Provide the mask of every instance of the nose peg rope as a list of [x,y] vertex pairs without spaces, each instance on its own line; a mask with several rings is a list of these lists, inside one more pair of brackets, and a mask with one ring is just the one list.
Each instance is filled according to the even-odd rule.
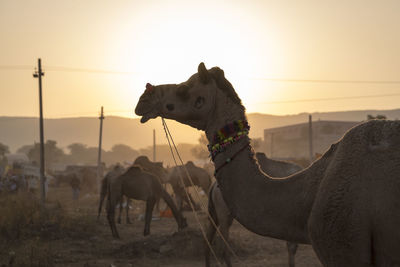
[[[208,218],[211,222],[216,231],[228,249],[240,263],[240,259],[233,249],[229,243],[224,237],[220,231],[219,227],[218,227],[206,208],[203,200],[201,199],[200,194],[193,182],[192,178],[185,165],[184,165],[174,141],[167,125],[163,117],[162,119],[161,117],[163,126],[170,149],[176,166],[178,166],[175,156],[172,149],[171,141],[173,145],[177,155],[184,169],[188,179],[195,190],[198,199],[201,205],[202,209],[207,215]],[[200,226],[203,236],[208,246],[212,252],[218,263],[221,265],[205,233],[198,217],[197,213],[194,208],[190,200],[190,199],[187,191],[185,187],[185,192],[192,210],[195,215],[197,221]],[[180,180],[184,186],[184,183],[182,175],[180,170],[178,169]]]

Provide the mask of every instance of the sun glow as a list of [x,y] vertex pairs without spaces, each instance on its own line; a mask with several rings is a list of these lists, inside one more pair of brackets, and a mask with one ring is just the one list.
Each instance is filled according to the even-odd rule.
[[[201,62],[205,62],[207,69],[217,65],[224,70],[227,78],[231,81],[244,102],[251,102],[255,100],[254,93],[257,82],[248,79],[257,75],[257,70],[261,68],[268,70],[268,64],[275,55],[272,43],[267,41],[265,36],[257,35],[255,30],[261,23],[257,22],[253,14],[249,13],[242,7],[231,5],[228,8],[224,5],[213,4],[213,8],[209,9],[207,5],[198,5],[180,2],[179,9],[174,8],[170,3],[162,2],[155,6],[148,6],[135,17],[126,26],[115,33],[115,47],[119,51],[120,68],[132,70],[138,74],[131,81],[131,88],[134,88],[134,97],[138,97],[144,88],[145,83],[149,82],[154,84],[177,83],[187,80],[197,69],[197,65]],[[259,55],[268,55],[268,51],[272,51],[267,60],[263,60]]]

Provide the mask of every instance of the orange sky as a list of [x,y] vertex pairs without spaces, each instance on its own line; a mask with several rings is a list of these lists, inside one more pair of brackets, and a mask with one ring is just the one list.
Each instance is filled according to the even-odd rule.
[[[44,117],[96,116],[103,104],[106,114],[133,117],[133,109],[147,81],[155,84],[182,82],[196,71],[199,62],[204,61],[209,68],[217,65],[222,68],[242,99],[248,111],[275,114],[291,114],[303,112],[367,109],[389,109],[400,108],[400,82],[391,84],[337,83],[320,83],[281,81],[271,81],[266,79],[383,81],[400,81],[400,0],[304,1],[171,1],[113,1],[99,0],[75,1],[47,0],[32,1],[0,0],[0,116],[38,116],[37,80],[32,78],[32,73],[38,57],[42,58],[45,74],[43,82],[44,94]],[[380,95],[376,97],[281,103],[294,100],[335,98]],[[69,68],[113,71],[122,73],[67,71],[56,66]]]

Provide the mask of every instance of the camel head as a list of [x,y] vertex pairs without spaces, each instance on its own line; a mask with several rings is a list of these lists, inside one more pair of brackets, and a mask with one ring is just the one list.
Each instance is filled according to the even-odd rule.
[[146,89],[140,98],[135,110],[136,115],[142,116],[141,122],[144,123],[153,118],[160,117],[174,120],[201,130],[206,130],[209,123],[215,120],[216,113],[218,108],[229,108],[229,103],[233,103],[237,105],[244,111],[241,101],[237,95],[231,84],[224,76],[224,71],[217,67],[207,70],[203,62],[198,65],[198,71],[190,77],[187,81],[177,84],[153,85],[147,83]]

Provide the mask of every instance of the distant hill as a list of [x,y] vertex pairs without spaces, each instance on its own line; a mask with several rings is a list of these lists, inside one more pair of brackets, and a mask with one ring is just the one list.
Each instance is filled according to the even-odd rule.
[[[167,144],[165,136],[160,119],[151,120],[145,124],[141,124],[138,118],[133,119],[121,117],[109,116],[104,121],[103,144],[104,149],[108,150],[115,144],[125,144],[130,146],[135,149],[145,148],[152,145],[153,139],[153,129],[156,129],[156,140],[157,144]],[[79,118],[45,119],[44,123],[45,135],[45,140],[51,139],[57,141],[59,147],[65,148],[72,143],[83,143],[89,146],[98,146],[99,119],[95,117],[81,117]],[[9,146],[11,151],[13,152],[23,145],[32,144],[39,141],[39,133],[38,118],[28,117],[0,117],[0,142]],[[248,114],[248,118],[251,126],[251,132],[250,136],[253,138],[262,138],[264,129],[277,127],[304,122],[308,121],[308,113],[280,116],[256,113]],[[400,119],[400,109],[395,110],[372,110],[316,113],[312,113],[313,120],[361,121],[366,119],[367,114],[377,115],[378,114],[384,114],[390,119]],[[176,143],[186,143],[197,144],[201,132],[197,130],[173,121],[167,120],[168,125]]]

